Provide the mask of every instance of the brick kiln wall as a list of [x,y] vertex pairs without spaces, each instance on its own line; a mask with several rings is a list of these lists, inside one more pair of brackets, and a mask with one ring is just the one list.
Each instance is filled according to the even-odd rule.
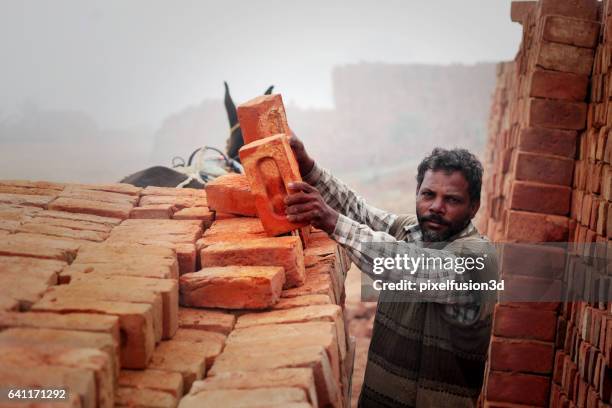
[[[599,243],[598,247],[591,246],[579,247],[589,255],[603,255],[591,252],[608,248],[612,230],[612,211],[608,211],[612,197],[611,144],[607,138],[612,122],[610,78],[612,52],[612,6],[609,1],[581,0],[542,0],[535,2],[512,2],[512,20],[523,25],[523,39],[515,61],[498,64],[498,82],[494,93],[489,124],[489,138],[485,159],[486,175],[483,208],[478,220],[478,227],[496,242],[556,242]],[[482,398],[483,406],[528,406],[549,407],[609,407],[612,390],[612,304],[592,297],[578,302],[502,303],[496,306],[490,353]],[[507,246],[501,260],[502,279],[527,286],[546,285],[553,287],[561,277],[579,276],[582,286],[574,290],[591,294],[609,287],[610,276],[596,274],[597,259],[584,266],[584,258],[568,257],[559,271],[544,265],[533,264],[521,269],[515,267]]]

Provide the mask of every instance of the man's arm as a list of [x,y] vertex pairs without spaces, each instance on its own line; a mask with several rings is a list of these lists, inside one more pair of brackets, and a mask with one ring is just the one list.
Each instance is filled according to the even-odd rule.
[[397,219],[397,215],[390,213],[367,204],[365,200],[357,194],[349,187],[326,170],[318,166],[307,153],[302,142],[293,134],[290,138],[290,144],[294,152],[299,165],[303,180],[315,188],[319,192],[326,203],[339,213],[368,226],[374,230],[388,232],[393,222]]

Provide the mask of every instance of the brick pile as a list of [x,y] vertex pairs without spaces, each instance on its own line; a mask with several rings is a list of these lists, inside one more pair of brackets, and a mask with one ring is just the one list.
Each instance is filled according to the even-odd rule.
[[[612,336],[612,305],[603,285],[609,285],[609,276],[594,273],[603,264],[612,230],[608,228],[612,213],[607,211],[611,200],[610,146],[607,142],[612,116],[608,116],[610,57],[610,3],[591,0],[573,0],[569,1],[539,0],[512,3],[512,20],[523,25],[523,40],[515,61],[500,64],[490,117],[488,147],[485,156],[486,176],[482,210],[478,226],[495,242],[516,243],[570,242],[590,245],[571,246],[567,259],[564,251],[547,248],[547,257],[542,257],[542,249],[530,249],[539,253],[537,258],[524,257],[529,251],[507,243],[503,248],[500,265],[506,288],[559,287],[560,279],[569,279],[573,295],[564,302],[505,302],[496,306],[490,352],[482,398],[484,406],[583,407],[604,407],[612,403]],[[594,259],[578,255],[599,256]]]
[[[121,184],[93,185],[0,180],[0,376],[0,385],[67,387],[75,392],[69,406],[103,407],[122,406],[164,407],[217,406],[348,407],[355,342],[348,336],[344,310],[344,279],[350,263],[342,250],[323,231],[278,231],[302,227],[280,221],[286,167],[269,170],[270,161],[265,149],[257,154],[265,164],[255,170],[268,179],[251,193],[252,182],[240,174],[217,178],[208,191],[151,187],[143,189]],[[269,202],[265,222],[253,213]],[[286,136],[271,139],[274,146],[287,144]]]

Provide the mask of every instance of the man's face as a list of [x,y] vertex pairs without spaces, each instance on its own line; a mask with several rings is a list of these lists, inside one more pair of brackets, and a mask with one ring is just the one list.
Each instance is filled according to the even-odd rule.
[[427,170],[423,180],[417,192],[416,205],[417,218],[423,234],[423,239],[427,242],[439,242],[444,241],[463,230],[476,213],[479,207],[480,202],[471,202],[469,195],[469,185],[462,173],[458,171],[451,172]]

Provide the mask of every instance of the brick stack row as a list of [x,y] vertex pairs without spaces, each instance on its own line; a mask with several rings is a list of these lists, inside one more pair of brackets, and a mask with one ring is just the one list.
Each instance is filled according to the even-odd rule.
[[[505,243],[500,260],[500,271],[507,293],[517,294],[520,288],[557,288],[566,272],[564,250],[550,253],[561,266],[545,262],[525,263],[513,243],[567,242],[583,229],[577,226],[572,210],[577,194],[572,188],[579,175],[576,158],[578,142],[587,127],[587,97],[600,30],[598,1],[592,0],[575,0],[567,1],[542,0],[535,2],[513,2],[511,19],[523,25],[523,40],[515,61],[501,64],[498,69],[498,85],[494,95],[489,128],[489,143],[485,158],[488,174],[485,183],[485,208],[478,224],[493,241]],[[561,295],[546,302],[502,302],[495,307],[493,332],[482,397],[485,406],[504,406],[509,403],[524,406],[565,406],[550,397],[558,390],[553,375],[555,350],[559,345],[560,333],[564,333],[563,314],[559,316]]]

